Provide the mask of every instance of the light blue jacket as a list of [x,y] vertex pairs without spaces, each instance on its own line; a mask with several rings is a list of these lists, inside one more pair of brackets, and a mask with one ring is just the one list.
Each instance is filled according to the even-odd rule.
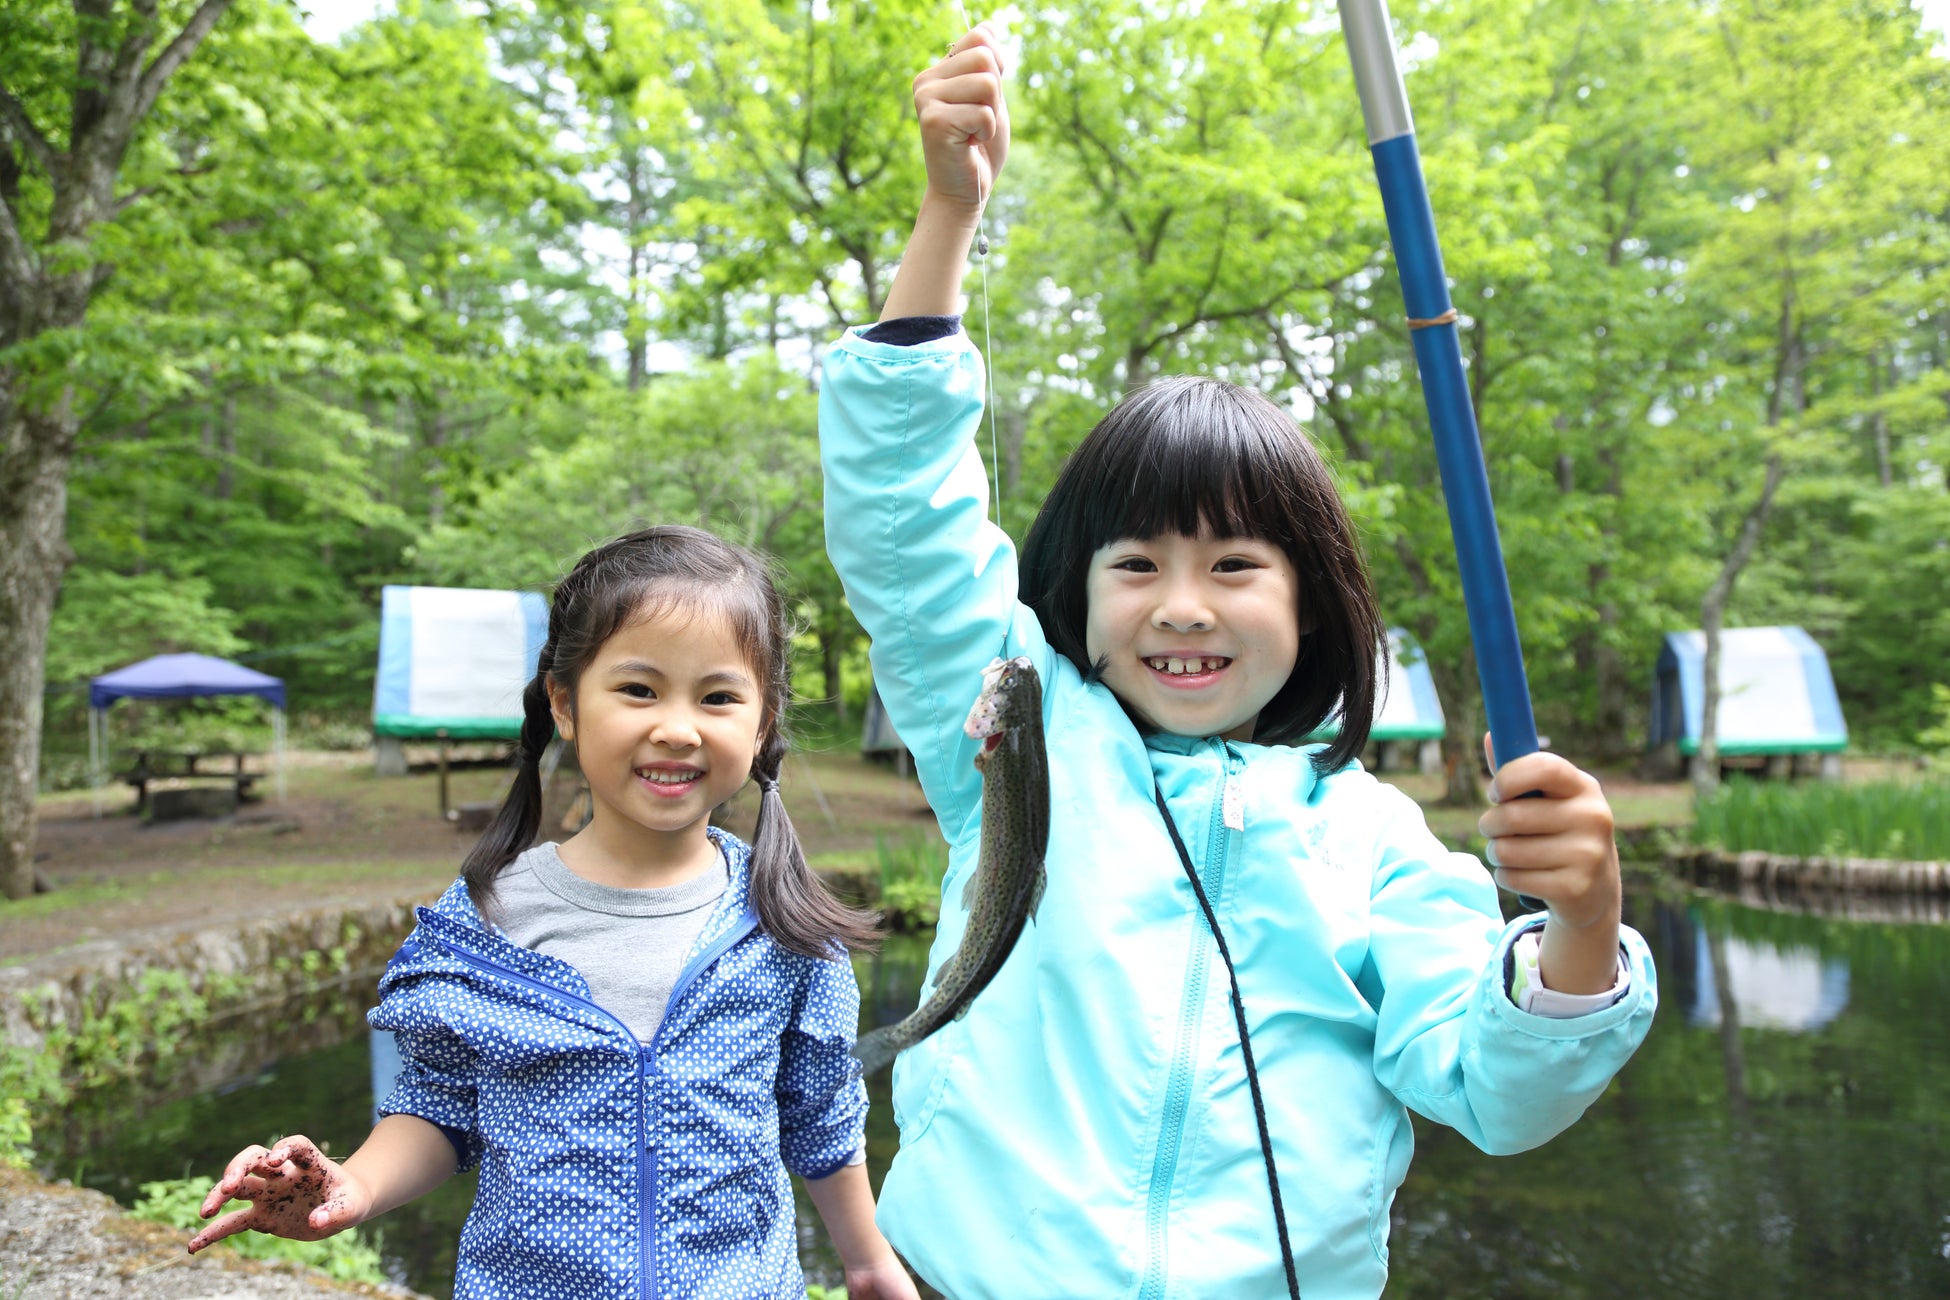
[[744,1300],[805,1296],[788,1171],[816,1179],[842,1168],[860,1145],[867,1097],[850,1058],[860,999],[850,963],[806,958],[777,947],[759,927],[749,901],[749,849],[732,836],[712,830],[730,865],[730,885],[694,943],[652,1043],[641,1045],[622,1023],[590,999],[588,985],[572,965],[515,944],[486,926],[458,880],[432,908],[418,909],[418,925],[388,966],[370,1023],[397,1034],[405,1068],[381,1112],[414,1114],[449,1130],[466,1149],[462,1165],[481,1164],[476,1200],[460,1235],[455,1300]]
[[[966,923],[961,883],[977,858],[981,783],[962,724],[990,658],[1027,654],[1045,680],[1052,819],[1041,913],[969,1014],[898,1058],[893,1081],[902,1144],[879,1196],[879,1223],[895,1247],[953,1300],[1124,1297],[1247,1300],[1286,1294],[1264,1170],[1223,967],[1152,799],[1156,779],[1186,840],[1238,966],[1303,1294],[1309,1300],[1374,1300],[1386,1281],[1389,1207],[1411,1158],[1409,1109],[1454,1127],[1492,1154],[1533,1148],[1567,1127],[1596,1099],[1651,1026],[1656,997],[1652,960],[1640,936],[1627,932],[1631,991],[1610,1009],[1567,1021],[1524,1014],[1506,995],[1505,954],[1526,920],[1504,925],[1491,879],[1474,857],[1449,853],[1429,832],[1415,803],[1354,767],[1318,780],[1305,749],[1138,733],[1112,695],[1051,650],[1033,614],[1018,602],[1015,552],[986,516],[986,477],[971,437],[980,423],[981,361],[966,336],[903,348],[847,335],[827,355],[820,402],[828,546],[855,612],[871,635],[875,681],[952,848],[931,968],[955,951]],[[1225,826],[1223,793],[1230,782],[1243,804],[1243,833]]]

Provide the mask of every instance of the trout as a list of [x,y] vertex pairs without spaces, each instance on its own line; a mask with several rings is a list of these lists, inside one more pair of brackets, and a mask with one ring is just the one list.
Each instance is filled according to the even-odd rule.
[[1008,958],[1027,920],[1035,915],[1043,893],[1049,820],[1049,790],[1040,680],[1029,658],[997,659],[984,670],[984,686],[965,723],[965,734],[985,742],[974,761],[983,778],[979,857],[961,895],[969,918],[960,945],[934,976],[932,993],[904,1020],[861,1036],[852,1051],[867,1076],[889,1065],[895,1056],[964,1014]]

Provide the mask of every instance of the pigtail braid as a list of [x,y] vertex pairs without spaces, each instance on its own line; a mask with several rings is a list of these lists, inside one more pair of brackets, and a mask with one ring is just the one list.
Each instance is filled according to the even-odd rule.
[[753,776],[760,786],[761,800],[753,836],[750,893],[762,927],[779,946],[810,957],[839,958],[835,942],[855,951],[871,951],[879,945],[878,915],[846,905],[831,894],[810,869],[780,793],[779,776],[790,747],[780,727],[775,725],[752,766]]
[[517,769],[511,787],[492,823],[469,852],[462,866],[462,876],[477,910],[486,915],[493,905],[495,880],[511,862],[534,843],[541,823],[544,796],[540,773],[540,761],[556,731],[547,688],[553,658],[553,639],[541,651],[537,672],[522,691],[524,718],[517,744]]

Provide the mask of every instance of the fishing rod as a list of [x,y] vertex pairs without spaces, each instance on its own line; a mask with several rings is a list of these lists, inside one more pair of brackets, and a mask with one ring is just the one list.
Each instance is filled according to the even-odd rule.
[[1456,324],[1406,93],[1398,65],[1385,0],[1337,0],[1384,208],[1441,475],[1496,764],[1500,766],[1539,749],[1518,633],[1475,416],[1467,384]]

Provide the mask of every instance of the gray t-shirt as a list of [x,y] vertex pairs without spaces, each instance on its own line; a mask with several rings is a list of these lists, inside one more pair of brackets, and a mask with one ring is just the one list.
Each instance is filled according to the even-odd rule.
[[505,937],[526,948],[570,963],[586,978],[594,1001],[622,1021],[641,1042],[649,1042],[655,1034],[684,961],[715,905],[729,887],[729,868],[720,852],[716,867],[687,882],[667,888],[621,888],[594,883],[577,875],[561,860],[556,843],[544,843],[524,852],[497,877],[495,919]]

